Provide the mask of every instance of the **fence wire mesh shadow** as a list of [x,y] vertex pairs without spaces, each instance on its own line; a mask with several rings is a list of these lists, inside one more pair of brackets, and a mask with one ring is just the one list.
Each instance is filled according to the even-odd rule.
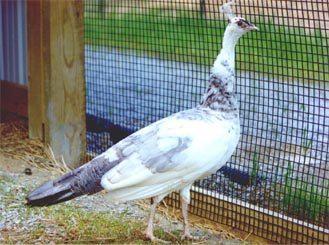
[[[237,82],[242,124],[242,136],[239,146],[231,160],[213,176],[195,183],[192,206],[192,212],[218,222],[222,222],[277,242],[311,242],[324,241],[328,238],[329,220],[329,72],[329,5],[327,1],[236,1],[235,12],[257,24],[260,32],[241,38],[236,55]],[[205,90],[211,66],[218,53],[226,22],[218,12],[221,1],[203,1],[199,0],[179,1],[101,1],[85,1],[85,72],[87,87],[87,132],[88,152],[93,155],[99,154],[115,143],[138,129],[175,112],[196,106]],[[172,195],[169,200],[170,205],[178,205],[176,196]],[[289,222],[298,223],[302,228],[291,228],[287,229]],[[217,203],[216,198],[224,201]],[[253,219],[254,223],[246,222]]]

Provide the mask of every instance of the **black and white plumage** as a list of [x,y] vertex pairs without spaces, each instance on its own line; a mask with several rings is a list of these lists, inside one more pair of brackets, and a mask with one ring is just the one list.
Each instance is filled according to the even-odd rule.
[[187,214],[188,203],[190,202],[190,189],[193,182],[215,172],[225,164],[235,150],[239,140],[240,128],[237,99],[235,93],[235,83],[234,66],[235,46],[239,38],[246,32],[258,29],[241,17],[231,17],[225,31],[222,49],[213,66],[208,88],[202,99],[201,104],[195,108],[179,112],[156,122],[138,131],[117,143],[105,152],[84,165],[63,176],[58,179],[47,182],[30,193],[27,197],[27,205],[36,206],[47,206],[68,200],[85,194],[89,195],[104,190],[108,192],[108,200],[115,202],[120,202],[148,198],[152,198],[151,212],[146,233],[147,237],[152,240],[156,240],[153,234],[153,218],[157,204],[167,195],[173,191],[180,191],[185,228],[183,237],[191,237],[189,230]]

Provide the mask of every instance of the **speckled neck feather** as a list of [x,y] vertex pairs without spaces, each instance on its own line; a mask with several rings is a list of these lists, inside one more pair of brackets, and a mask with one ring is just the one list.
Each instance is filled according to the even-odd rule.
[[204,95],[201,104],[202,107],[207,107],[211,109],[226,112],[236,111],[238,108],[238,104],[235,92],[229,92],[227,88],[228,84],[228,83],[224,82],[217,74],[212,74],[210,78],[208,90],[207,91]]
[[235,55],[235,47],[239,39],[244,33],[238,33],[229,25],[226,29],[224,34],[223,43],[223,47],[215,61],[212,69],[212,73],[209,80],[209,86],[206,93],[205,93],[201,102],[201,107],[207,107],[214,110],[226,112],[236,111],[238,108],[238,104],[235,92],[235,75],[234,71]]

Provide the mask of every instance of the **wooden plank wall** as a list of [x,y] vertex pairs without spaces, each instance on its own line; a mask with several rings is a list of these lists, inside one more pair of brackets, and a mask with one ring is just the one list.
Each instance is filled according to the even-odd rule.
[[19,116],[26,117],[28,116],[27,104],[28,98],[27,99],[28,93],[27,88],[25,85],[21,85],[13,82],[5,81],[1,80],[3,81],[0,81],[0,100],[1,112],[13,113]]
[[29,92],[29,133],[31,138],[38,138],[43,140],[51,146],[56,157],[62,156],[69,167],[77,167],[83,161],[86,147],[85,102],[84,59],[83,26],[83,1],[53,1],[31,0],[27,4],[28,18],[28,48]]

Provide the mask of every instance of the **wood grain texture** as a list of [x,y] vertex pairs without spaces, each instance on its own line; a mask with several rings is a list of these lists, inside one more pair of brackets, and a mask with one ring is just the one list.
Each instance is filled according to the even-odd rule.
[[77,167],[83,159],[86,146],[85,136],[86,132],[85,119],[85,100],[84,63],[83,24],[83,8],[82,1],[50,1],[50,34],[50,67],[49,81],[47,81],[46,100],[46,104],[47,130],[46,139],[50,144],[55,154],[63,156],[67,164],[72,167]]
[[[44,139],[44,141],[50,145],[56,157],[63,157],[68,166],[73,168],[78,166],[83,161],[86,147],[85,102],[84,59],[83,26],[83,1],[30,1],[28,7],[28,15],[32,22],[29,25],[29,72],[30,94],[31,101],[29,105],[30,109],[30,136]],[[35,17],[38,13],[40,17]],[[40,131],[42,132],[42,136],[40,137]]]
[[28,96],[28,107],[29,129],[29,137],[44,140],[43,129],[45,120],[44,117],[44,83],[43,60],[42,23],[43,25],[42,16],[42,6],[41,1],[27,1],[27,29],[28,33],[27,37],[28,41]]

